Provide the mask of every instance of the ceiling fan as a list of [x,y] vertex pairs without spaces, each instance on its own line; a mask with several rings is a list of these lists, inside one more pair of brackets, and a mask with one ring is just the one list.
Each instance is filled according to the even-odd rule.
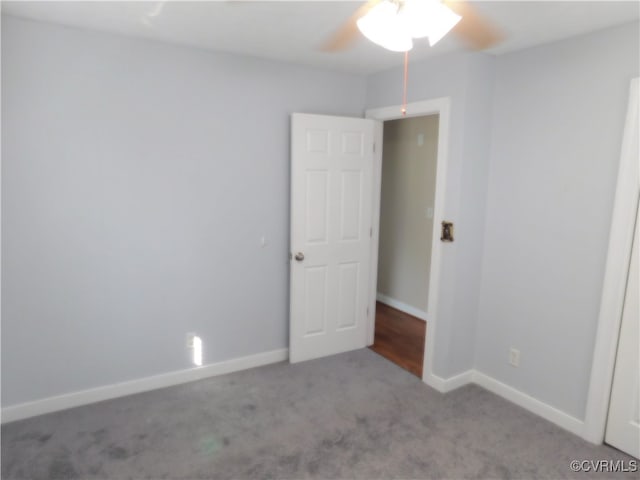
[[471,48],[475,50],[482,50],[497,44],[502,38],[501,32],[480,14],[467,0],[368,0],[347,19],[322,46],[322,51],[335,52],[343,50],[351,46],[357,38],[359,32],[373,42],[391,51],[406,52],[412,48],[414,38],[428,38],[431,47],[450,31],[454,33]]

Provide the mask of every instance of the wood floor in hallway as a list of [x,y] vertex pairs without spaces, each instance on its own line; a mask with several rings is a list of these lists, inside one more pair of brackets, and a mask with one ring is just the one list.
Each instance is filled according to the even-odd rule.
[[424,350],[426,334],[426,322],[382,303],[376,302],[376,315],[374,344],[369,348],[422,379]]

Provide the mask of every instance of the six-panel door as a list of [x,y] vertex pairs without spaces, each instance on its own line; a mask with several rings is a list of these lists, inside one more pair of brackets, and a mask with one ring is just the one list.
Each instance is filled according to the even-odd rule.
[[371,241],[370,232],[371,222],[374,121],[365,119],[301,114],[292,114],[291,188],[291,238],[290,361],[296,362],[365,347]]

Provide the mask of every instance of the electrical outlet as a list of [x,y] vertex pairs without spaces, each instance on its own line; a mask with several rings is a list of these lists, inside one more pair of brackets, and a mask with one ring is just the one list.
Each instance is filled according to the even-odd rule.
[[509,364],[515,367],[519,367],[520,361],[520,351],[514,348],[510,348],[509,353]]

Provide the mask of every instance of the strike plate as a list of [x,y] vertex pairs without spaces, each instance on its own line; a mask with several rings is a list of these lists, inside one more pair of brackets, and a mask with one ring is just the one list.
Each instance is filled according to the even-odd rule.
[[454,238],[453,234],[454,226],[452,222],[448,222],[444,221],[443,220],[442,225],[441,241],[446,242],[453,242]]

